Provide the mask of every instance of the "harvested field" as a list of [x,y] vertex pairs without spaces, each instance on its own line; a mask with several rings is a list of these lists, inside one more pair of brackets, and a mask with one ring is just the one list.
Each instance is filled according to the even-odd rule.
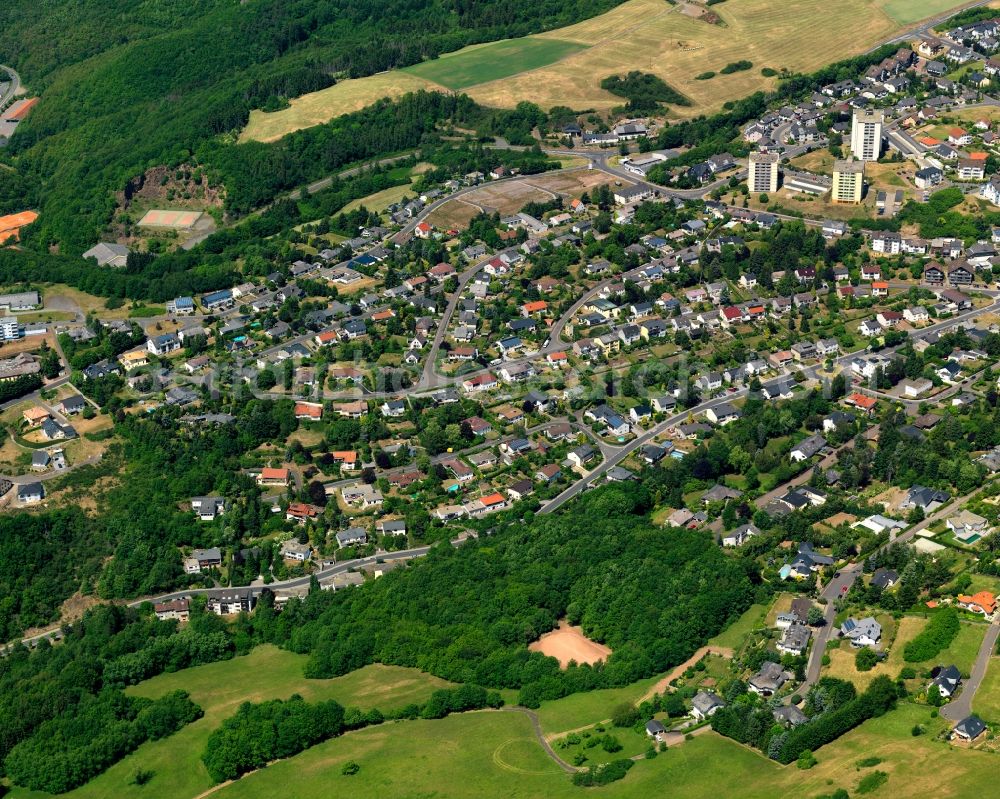
[[404,71],[392,71],[360,79],[340,81],[333,86],[291,100],[289,108],[270,113],[255,110],[251,112],[249,123],[240,136],[241,141],[255,140],[266,142],[274,141],[293,131],[324,123],[337,116],[357,111],[383,97],[395,98],[407,93],[422,90],[433,90],[444,91],[445,87]]
[[588,192],[600,185],[612,183],[615,178],[599,170],[580,169],[569,172],[561,172],[530,176],[530,183],[540,188],[560,194],[578,197],[585,192]]
[[[655,0],[632,0],[602,16],[540,36],[587,43],[592,46],[553,65],[521,73],[515,77],[468,88],[470,96],[487,105],[508,107],[527,97],[544,107],[562,105],[608,109],[621,104],[621,99],[600,88],[601,78],[635,69],[655,73],[693,102],[690,107],[672,107],[672,112],[682,117],[715,111],[725,102],[774,85],[774,79],[761,76],[762,66],[806,71],[860,52],[897,31],[900,25],[868,0],[843,0],[835,4],[809,0],[784,5],[770,0],[744,0],[738,4],[719,4],[711,8],[725,23],[725,28],[685,15],[677,8]],[[730,62],[747,59],[753,62],[755,68],[698,82],[693,77],[707,70],[717,71]]]
[[538,202],[544,202],[552,199],[552,193],[532,186],[525,181],[508,181],[494,185],[488,185],[462,196],[462,200],[468,204],[480,207],[485,211],[497,211],[503,215],[517,212],[526,204],[533,201]]
[[568,667],[570,660],[581,664],[591,664],[603,661],[611,654],[610,648],[587,639],[579,627],[571,626],[563,619],[557,629],[545,634],[537,641],[529,645],[529,649],[557,659],[563,668]]
[[479,209],[460,199],[448,201],[430,214],[427,219],[428,223],[440,230],[459,229],[467,226],[471,219],[479,213]]

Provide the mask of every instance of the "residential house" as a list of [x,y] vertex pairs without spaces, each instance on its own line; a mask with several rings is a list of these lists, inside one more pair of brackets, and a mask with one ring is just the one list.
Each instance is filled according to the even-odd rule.
[[850,641],[852,647],[856,648],[869,647],[877,647],[881,640],[882,629],[880,623],[871,616],[860,619],[849,618],[840,626],[840,635]]
[[692,716],[697,720],[702,721],[709,718],[719,710],[726,706],[725,701],[715,693],[704,691],[699,691],[692,699]]

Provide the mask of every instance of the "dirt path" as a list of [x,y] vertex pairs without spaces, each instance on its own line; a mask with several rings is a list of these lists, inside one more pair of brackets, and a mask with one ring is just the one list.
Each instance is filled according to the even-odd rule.
[[502,712],[514,712],[521,713],[527,716],[531,722],[537,740],[545,752],[561,769],[567,773],[572,774],[581,770],[571,765],[562,759],[555,751],[543,733],[540,722],[536,713],[532,710],[519,706],[502,707]]
[[681,676],[687,668],[692,666],[706,655],[712,654],[727,658],[733,658],[734,652],[731,648],[714,646],[702,646],[688,660],[678,666],[672,671],[655,683],[635,704],[640,704],[650,699],[657,693],[661,694],[670,689],[670,683]]

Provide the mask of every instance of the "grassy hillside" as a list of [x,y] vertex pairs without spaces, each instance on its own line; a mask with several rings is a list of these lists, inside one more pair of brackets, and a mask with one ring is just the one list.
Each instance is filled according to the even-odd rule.
[[12,158],[18,173],[0,173],[0,198],[8,196],[12,180],[29,181],[25,202],[39,198],[42,215],[30,244],[41,247],[56,243],[65,251],[80,252],[96,239],[114,209],[114,193],[123,190],[127,181],[152,165],[181,163],[210,140],[245,126],[251,108],[279,109],[286,99],[325,87],[341,77],[356,77],[413,64],[467,45],[530,34],[574,22],[612,7],[617,0],[517,0],[501,4],[465,3],[448,0],[348,0],[335,4],[319,4],[309,0],[210,0],[152,3],[141,0],[11,0],[0,9],[0,60],[19,70],[29,90],[41,90],[42,101],[13,139],[5,157]]
[[[398,77],[410,87],[415,79],[423,80],[422,89],[442,85],[461,89],[487,106],[510,107],[527,98],[546,108],[558,105],[582,108],[608,109],[622,104],[622,99],[601,88],[601,79],[633,70],[655,74],[693,101],[690,107],[672,109],[678,116],[687,117],[717,111],[725,102],[774,86],[775,79],[761,76],[761,67],[807,72],[863,52],[895,34],[910,23],[961,5],[960,0],[924,0],[918,4],[894,0],[794,0],[788,4],[769,0],[743,0],[711,6],[722,22],[718,26],[685,12],[683,4],[671,5],[659,0],[629,0],[604,14],[527,39],[493,44],[486,48],[468,47],[445,58],[402,70]],[[390,73],[340,84],[300,97],[286,110],[274,113],[254,112],[243,137],[268,140],[374,101],[396,82]],[[752,61],[755,68],[703,81],[694,80],[695,75],[744,59]]]
[[[212,782],[200,757],[209,735],[245,701],[259,702],[271,699],[286,699],[296,692],[311,702],[333,699],[346,706],[392,710],[410,703],[426,701],[435,688],[447,686],[446,682],[410,669],[374,665],[333,680],[304,680],[302,673],[306,657],[265,645],[256,648],[247,656],[209,664],[155,677],[127,690],[132,695],[155,699],[179,688],[189,692],[192,698],[206,713],[203,718],[167,738],[145,744],[140,749],[85,785],[65,795],[74,799],[97,799],[108,796],[131,797],[173,797],[189,799],[212,787]],[[140,768],[155,771],[153,780],[147,787],[130,784],[131,775]],[[17,789],[12,796],[48,796]]]

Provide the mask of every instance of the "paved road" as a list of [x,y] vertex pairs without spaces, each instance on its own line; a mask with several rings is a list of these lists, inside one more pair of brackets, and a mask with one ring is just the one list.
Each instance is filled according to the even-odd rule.
[[940,709],[940,715],[950,721],[957,722],[969,716],[972,712],[972,703],[976,694],[984,679],[991,659],[996,652],[998,639],[1000,635],[1000,624],[992,622],[986,632],[975,662],[972,668],[969,679],[964,682],[959,697]]
[[0,70],[6,72],[9,77],[9,82],[6,89],[0,97],[0,108],[4,108],[8,102],[17,94],[20,88],[20,78],[17,72],[8,66],[0,65]]

